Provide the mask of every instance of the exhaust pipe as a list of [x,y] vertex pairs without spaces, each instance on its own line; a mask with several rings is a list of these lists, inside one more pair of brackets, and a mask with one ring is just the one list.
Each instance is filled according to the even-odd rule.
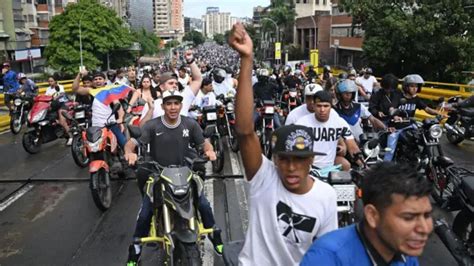
[[467,249],[460,239],[456,237],[454,233],[448,226],[446,222],[442,220],[436,220],[435,223],[435,229],[434,227],[435,232],[453,256],[460,266],[473,266],[474,262],[471,258]]

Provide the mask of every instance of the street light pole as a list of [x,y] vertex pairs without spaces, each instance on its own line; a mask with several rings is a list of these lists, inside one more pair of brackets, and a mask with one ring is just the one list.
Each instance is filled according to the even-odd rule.
[[[278,25],[274,20],[270,18],[265,17],[261,19],[263,20],[267,20],[271,22],[275,25],[276,31],[276,38],[277,42],[280,42],[279,26]],[[275,58],[275,64],[277,60]]]

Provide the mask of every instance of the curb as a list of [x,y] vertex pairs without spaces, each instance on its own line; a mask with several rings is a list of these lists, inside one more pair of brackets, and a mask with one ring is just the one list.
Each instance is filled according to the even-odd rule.
[[10,116],[8,115],[0,115],[0,132],[3,132],[9,130],[10,118]]

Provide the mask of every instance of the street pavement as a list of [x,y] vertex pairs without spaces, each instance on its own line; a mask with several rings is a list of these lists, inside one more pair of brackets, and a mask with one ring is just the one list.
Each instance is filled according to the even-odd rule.
[[[106,212],[99,211],[93,203],[88,184],[88,171],[75,165],[70,154],[70,149],[64,146],[64,139],[45,145],[39,154],[29,155],[22,148],[20,135],[15,136],[10,133],[0,135],[0,231],[0,265],[123,265],[126,261],[128,245],[130,245],[141,198],[135,180],[113,182],[114,198],[112,207]],[[247,187],[242,178],[212,178],[205,181],[205,192],[215,213],[216,222],[222,229],[224,241],[240,240],[244,238],[248,219],[246,193]],[[454,260],[437,236],[433,234],[421,260],[421,265],[457,265]],[[457,147],[444,143],[445,152],[459,165],[474,170],[472,160],[474,153],[474,143],[467,142]],[[238,154],[226,150],[224,175],[242,175],[241,161]],[[203,265],[223,265],[222,259],[214,254],[209,241],[205,239],[203,248]],[[153,247],[145,247],[142,265],[151,265],[155,260]],[[452,215],[437,210],[434,216],[445,216],[450,222]]]

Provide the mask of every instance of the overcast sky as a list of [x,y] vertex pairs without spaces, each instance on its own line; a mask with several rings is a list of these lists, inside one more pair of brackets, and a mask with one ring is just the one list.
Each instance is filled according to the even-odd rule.
[[253,13],[253,7],[260,5],[261,6],[267,6],[270,4],[270,0],[184,0],[184,15],[187,17],[202,18],[200,17],[206,13],[206,7],[219,7],[220,12],[230,12],[231,16],[240,17],[252,17]]

